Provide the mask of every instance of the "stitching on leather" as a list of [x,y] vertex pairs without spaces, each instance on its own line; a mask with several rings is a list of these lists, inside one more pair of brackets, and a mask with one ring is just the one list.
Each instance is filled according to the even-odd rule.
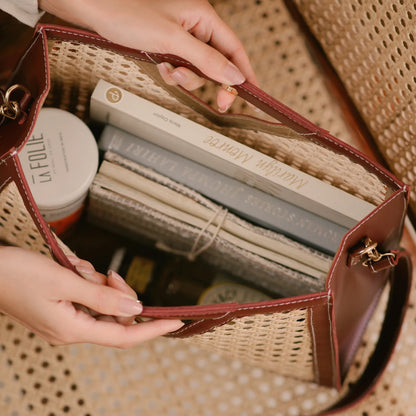
[[335,387],[336,383],[336,373],[335,375],[336,366],[334,352],[335,354],[334,345],[334,340],[332,335],[333,333],[333,327],[331,318],[330,307],[332,304],[331,300],[332,298],[331,293],[333,292],[329,291],[328,293],[327,310],[329,326],[329,337],[331,349],[331,355],[332,377],[332,382]]
[[[310,323],[312,343],[313,347],[314,367],[314,374],[316,382],[320,382],[321,376],[318,356],[317,353],[317,349],[316,336],[314,324],[314,312],[313,308],[310,308]],[[330,309],[331,303],[330,301],[331,297],[329,292],[328,294],[328,300],[326,304],[327,306],[327,312],[329,327],[329,334],[331,361],[331,371],[332,383],[335,387],[336,380],[335,367],[334,344],[332,335],[333,331],[333,327],[331,318],[330,313]]]
[[[236,312],[244,310],[258,310],[263,309],[269,307],[269,305],[260,305],[256,307],[239,308],[235,311],[230,311],[223,315],[219,318],[211,318],[207,317],[202,319],[209,320],[220,319],[224,317],[229,313]],[[324,294],[319,296],[312,299],[304,300],[300,300],[285,302],[278,305],[287,305],[299,303],[303,302],[307,302],[309,303],[324,298],[328,298],[328,294]],[[178,330],[179,332],[175,331],[175,335],[179,335],[186,330],[195,326],[199,324],[202,320],[198,320],[198,321],[188,324],[184,327]],[[221,323],[212,327],[201,333],[205,333],[209,330],[216,328],[225,324],[229,322],[234,319],[241,319],[244,317],[235,317],[232,315],[230,320]],[[283,313],[286,311],[277,311],[272,313]],[[304,307],[312,308],[308,306]]]
[[[336,267],[340,260],[341,256],[338,256],[330,272],[328,279],[328,289],[331,289],[334,273],[334,269],[335,271]],[[369,221],[373,216],[374,216],[383,208],[384,204],[382,204],[375,209],[365,220],[365,221],[361,223],[362,225]],[[347,232],[340,247],[340,249],[341,253],[344,249],[348,238],[347,237],[351,235],[354,231],[353,229]],[[392,203],[395,199],[401,195],[401,192],[397,191],[396,193],[388,203]],[[403,221],[403,216],[402,219]]]
[[[25,195],[27,204],[28,204],[33,215],[32,214],[32,219],[34,218],[37,224],[39,229],[42,229],[42,226],[38,218],[31,202],[25,188],[23,179],[21,175],[20,174],[15,158],[12,158],[12,161],[15,167],[15,170],[17,174],[19,181],[22,186],[23,191]],[[45,237],[46,237],[48,241],[49,243],[49,237],[48,239],[46,235]]]
[[[44,79],[47,80],[48,78],[47,66],[46,64],[47,58],[45,49],[44,44],[44,34],[41,32],[39,32],[41,37],[42,37],[42,45],[43,61]],[[36,42],[32,42],[32,43],[23,56],[22,60],[30,51],[34,46]],[[31,131],[36,121],[37,117],[33,117],[28,131]],[[41,94],[42,97],[45,93],[46,95],[48,81],[46,82],[43,90]],[[40,100],[37,100],[35,113],[37,113],[39,109],[40,104]],[[27,136],[21,145],[20,147],[23,147],[26,141]]]
[[[192,337],[191,336],[203,334],[226,324],[234,320],[234,318],[231,314],[230,319],[229,319],[225,321],[209,327],[205,330],[202,331],[197,334],[189,334],[188,337]],[[192,323],[186,325],[182,328],[175,332],[173,335],[180,335],[184,332],[185,332],[191,328],[200,324],[201,320],[199,320]],[[227,314],[223,315],[226,316]],[[215,318],[210,318],[213,319]]]
[[320,378],[320,373],[317,352],[316,336],[313,321],[314,317],[314,313],[313,308],[310,308],[310,324],[311,332],[312,346],[312,350],[314,361],[314,377],[316,382],[319,382]]
[[[314,297],[310,299],[303,299],[284,302],[277,305],[260,305],[249,307],[239,307],[229,313],[234,313],[236,312],[249,310],[253,311],[260,310],[268,308],[280,307],[281,306],[292,305],[300,303],[305,303],[305,307],[310,307],[309,304],[321,299],[327,298],[327,294],[325,292],[324,294]],[[287,311],[273,311],[272,313],[283,313]],[[194,315],[200,314],[201,313],[195,310]],[[170,315],[164,315],[159,317],[160,320],[164,316],[171,316]],[[203,319],[214,319],[209,317]],[[192,317],[192,313],[187,316]]]
[[9,177],[8,177],[1,183],[0,188],[0,192],[9,184],[12,179],[10,175]]
[[[15,159],[13,156],[17,154],[16,150],[1,162],[6,162],[10,158],[11,158],[19,181],[21,185],[26,198],[26,202],[29,207],[32,214],[32,219],[34,219],[40,231],[42,230],[42,226],[37,216],[32,204],[29,199],[27,192],[25,188],[23,179],[20,173]],[[47,78],[46,52],[44,45],[44,36],[42,32],[39,33],[42,38],[42,48],[44,67],[44,71],[45,81]],[[23,57],[25,57],[29,53],[36,43],[37,42],[33,42],[27,50]],[[36,117],[33,117],[28,131],[31,131],[34,125]],[[41,103],[39,99],[36,104],[35,113],[37,113]],[[46,93],[47,87],[47,82],[41,94],[42,97]],[[50,244],[49,237],[43,231],[43,233],[48,243]],[[26,137],[22,144],[22,147],[26,141]]]
[[[300,303],[309,303],[324,298],[328,296],[325,294],[318,296],[311,299],[296,300],[280,303],[276,306],[286,305],[290,305]],[[270,305],[257,305],[259,306],[251,307],[244,307],[236,309],[239,311],[244,310],[259,310],[270,307]]]
[[[402,188],[402,186],[394,179],[381,170],[375,165],[372,165],[369,161],[359,154],[354,152],[349,148],[344,146],[331,138],[332,137],[325,136],[325,139],[332,143],[338,148],[348,152],[350,154],[355,157],[357,157],[368,166],[374,169],[388,181],[394,183],[397,187]],[[242,85],[238,86],[248,94],[264,103],[269,108],[276,111],[276,109],[270,105],[267,101],[260,96],[254,94],[248,90]],[[281,114],[289,119],[297,125],[303,128],[305,127],[303,126],[292,117],[279,111]],[[326,147],[323,143],[311,137],[310,140],[319,145]],[[319,130],[308,134],[315,135],[319,135]]]

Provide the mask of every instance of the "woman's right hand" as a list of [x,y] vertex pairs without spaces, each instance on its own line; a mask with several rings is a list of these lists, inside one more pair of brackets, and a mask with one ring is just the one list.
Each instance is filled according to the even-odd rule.
[[[235,33],[219,16],[208,0],[39,0],[39,6],[44,10],[72,23],[91,29],[112,42],[135,49],[164,54],[176,55],[190,62],[206,76],[221,84],[232,85],[241,84],[246,80],[257,85],[257,80],[243,45]],[[184,66],[173,67],[163,62],[158,67],[161,75],[166,82],[172,85],[179,85],[186,89],[191,90],[199,88],[205,81]],[[224,112],[230,107],[236,95],[220,87],[217,97],[218,110]]]

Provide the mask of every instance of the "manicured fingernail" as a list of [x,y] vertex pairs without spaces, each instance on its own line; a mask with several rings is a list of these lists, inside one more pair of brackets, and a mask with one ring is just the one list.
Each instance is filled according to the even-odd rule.
[[231,107],[229,106],[221,106],[223,107],[218,107],[218,111],[222,113],[228,112],[226,111]]
[[77,257],[72,255],[68,255],[67,258],[70,262],[71,264],[75,266],[77,264],[79,264],[80,260],[81,259]]
[[235,84],[239,85],[245,81],[245,77],[244,76],[236,66],[230,62],[229,62],[227,66],[225,67],[224,72],[223,74],[226,79],[226,84],[235,85]]
[[174,66],[167,62],[163,62],[159,64],[157,64],[157,67],[165,71],[166,72],[170,72],[174,70]]
[[87,263],[82,263],[84,264],[75,265],[76,270],[80,273],[84,273],[91,274],[95,272],[95,270],[93,266],[91,264]]
[[109,270],[107,274],[108,276],[113,278],[124,284],[127,284],[125,280],[116,272],[112,270]]
[[166,324],[168,332],[173,332],[179,329],[184,326],[184,322],[175,320],[173,321],[166,321]]
[[120,301],[118,307],[119,311],[122,316],[131,316],[140,314],[143,311],[143,307],[141,302],[137,300],[135,300],[131,298],[123,297]]
[[173,80],[179,84],[183,84],[186,83],[187,79],[186,75],[180,70],[175,70],[170,72],[170,75]]

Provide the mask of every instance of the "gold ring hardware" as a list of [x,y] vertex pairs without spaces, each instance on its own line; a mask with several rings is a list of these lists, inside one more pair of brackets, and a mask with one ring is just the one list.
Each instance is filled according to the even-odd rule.
[[20,108],[19,104],[15,101],[10,101],[6,104],[4,104],[0,106],[0,114],[5,117],[13,120],[17,118],[20,114]]
[[235,96],[239,95],[238,94],[237,90],[233,87],[229,85],[225,84],[222,84],[221,87],[226,91]]
[[395,254],[391,252],[381,253],[377,250],[378,243],[374,242],[368,237],[366,237],[361,244],[352,251],[349,256],[348,261],[348,265],[351,266],[361,263],[363,266],[368,267],[372,264],[376,263],[387,257],[395,258]]
[[1,93],[0,97],[3,102],[0,106],[0,115],[7,118],[14,120],[21,114],[21,110],[20,105],[18,101],[12,99],[12,95],[17,91],[22,91],[25,95],[30,93],[28,89],[24,86],[20,84],[15,84],[9,88],[5,93]]

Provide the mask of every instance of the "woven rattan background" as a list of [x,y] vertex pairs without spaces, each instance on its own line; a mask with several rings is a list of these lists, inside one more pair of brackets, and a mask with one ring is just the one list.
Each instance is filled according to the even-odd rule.
[[[252,416],[259,414],[270,416],[293,416],[311,414],[328,405],[337,398],[336,392],[281,376],[221,355],[202,352],[198,347],[165,338],[155,340],[126,351],[120,351],[85,345],[53,348],[25,329],[5,317],[0,317],[0,414],[9,416],[28,415],[75,415],[79,416],[94,415],[220,415]],[[355,143],[342,117],[342,111],[331,97],[317,68],[309,57],[307,49],[299,37],[299,31],[280,0],[217,1],[218,10],[235,28],[246,44],[263,88],[272,94],[344,140]],[[415,398],[416,356],[414,352],[416,344],[414,294],[395,356],[373,395],[356,408],[344,413],[348,416],[410,416],[416,414]],[[351,372],[355,374],[364,366],[367,354],[377,336],[377,328],[382,317],[381,310],[376,315],[358,353]],[[375,1],[363,2],[367,5],[380,3]]]
[[[370,130],[378,146],[392,171],[400,178],[414,187],[416,183],[416,120],[414,116],[416,109],[416,3],[411,0],[374,0],[370,1],[360,0],[295,0],[308,24],[319,41]],[[411,198],[412,209],[416,209],[416,195],[413,191]]]
[[0,239],[7,242],[12,245],[18,245],[31,250],[50,256],[49,249],[41,237],[38,230],[33,222],[24,205],[16,186],[14,182],[10,182],[0,194],[0,205],[1,209],[0,216]]
[[314,371],[312,353],[310,349],[303,346],[312,344],[311,335],[308,329],[308,309],[300,309],[296,311],[277,314],[258,315],[237,319],[212,331],[184,340],[193,344],[198,345],[209,351],[220,352],[234,358],[240,359],[246,363],[259,366],[283,375],[296,375],[300,380],[314,381]]

